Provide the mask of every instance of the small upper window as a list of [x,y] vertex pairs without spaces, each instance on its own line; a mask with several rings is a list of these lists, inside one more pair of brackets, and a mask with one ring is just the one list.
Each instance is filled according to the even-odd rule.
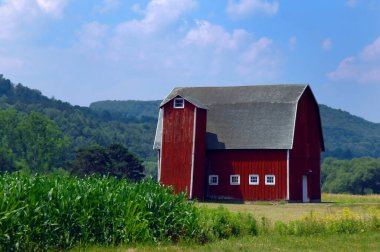
[[174,108],[184,108],[184,99],[182,98],[175,98],[174,101]]
[[209,185],[218,185],[218,175],[210,175],[209,178]]
[[259,185],[259,175],[249,175],[249,185]]
[[275,185],[275,175],[265,175],[265,185]]
[[231,175],[230,178],[230,184],[233,185],[240,185],[240,175]]

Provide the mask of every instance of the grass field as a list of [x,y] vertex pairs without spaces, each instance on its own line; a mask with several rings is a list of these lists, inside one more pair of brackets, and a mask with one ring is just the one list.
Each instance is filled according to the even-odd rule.
[[[80,247],[73,250],[76,251],[124,251],[128,252],[139,251],[380,251],[380,232],[373,231],[351,234],[331,234],[307,235],[286,235],[274,234],[254,236],[233,237],[228,239],[211,242],[203,245],[186,243],[173,245],[169,243],[162,244],[130,246],[108,247],[98,247],[98,246],[86,248]],[[380,195],[359,196],[340,194],[323,194],[322,199],[323,203],[300,204],[277,202],[259,202],[239,204],[221,203],[197,203],[199,207],[216,208],[222,205],[224,208],[236,213],[240,212],[251,213],[258,219],[265,216],[272,224],[278,220],[288,222],[300,219],[308,215],[312,212],[318,215],[325,215],[332,216],[341,214],[346,209],[358,216],[365,216],[369,214],[370,210],[374,208],[380,211]]]
[[333,194],[323,193],[322,196],[322,202],[326,202],[345,203],[376,203],[380,204],[380,196],[379,194],[371,195],[359,195],[339,194]]
[[242,251],[258,251],[262,252],[283,251],[291,252],[306,251],[364,251],[380,251],[380,233],[360,233],[362,234],[340,235],[325,235],[309,237],[309,236],[300,237],[294,236],[260,236],[256,237],[248,236],[240,238],[233,238],[203,245],[191,244],[180,244],[174,245],[170,244],[137,246],[133,247],[129,246],[107,247],[97,247],[79,248],[73,249],[73,251],[106,252],[122,252],[155,251],[225,251],[229,252]]
[[198,203],[199,206],[205,206],[209,208],[216,208],[221,205],[229,210],[233,212],[245,212],[253,214],[257,218],[265,217],[273,221],[280,220],[286,222],[293,220],[299,219],[310,214],[312,212],[316,214],[327,215],[334,215],[342,211],[343,208],[347,208],[354,213],[361,215],[367,214],[369,207],[376,207],[380,208],[380,195],[365,195],[365,196],[341,194],[322,194],[322,203],[290,203],[290,204],[282,202],[250,202],[238,204],[222,203]]

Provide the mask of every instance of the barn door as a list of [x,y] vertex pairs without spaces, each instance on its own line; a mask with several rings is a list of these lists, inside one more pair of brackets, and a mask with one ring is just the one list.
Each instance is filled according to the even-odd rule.
[[302,183],[302,192],[303,198],[302,198],[303,200],[301,201],[305,202],[309,202],[310,200],[308,196],[308,191],[307,176],[305,176],[307,175],[303,176]]

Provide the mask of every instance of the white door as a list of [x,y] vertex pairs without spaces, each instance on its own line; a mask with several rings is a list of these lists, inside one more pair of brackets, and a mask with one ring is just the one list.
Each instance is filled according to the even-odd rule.
[[303,176],[302,184],[303,198],[303,202],[309,202],[310,200],[308,196],[308,189],[307,180],[307,176]]

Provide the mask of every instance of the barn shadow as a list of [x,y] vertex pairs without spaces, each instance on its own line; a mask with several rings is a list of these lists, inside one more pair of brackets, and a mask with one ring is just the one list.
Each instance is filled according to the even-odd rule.
[[206,138],[207,148],[210,149],[225,149],[225,143],[219,141],[218,136],[216,134],[208,132],[206,132]]

